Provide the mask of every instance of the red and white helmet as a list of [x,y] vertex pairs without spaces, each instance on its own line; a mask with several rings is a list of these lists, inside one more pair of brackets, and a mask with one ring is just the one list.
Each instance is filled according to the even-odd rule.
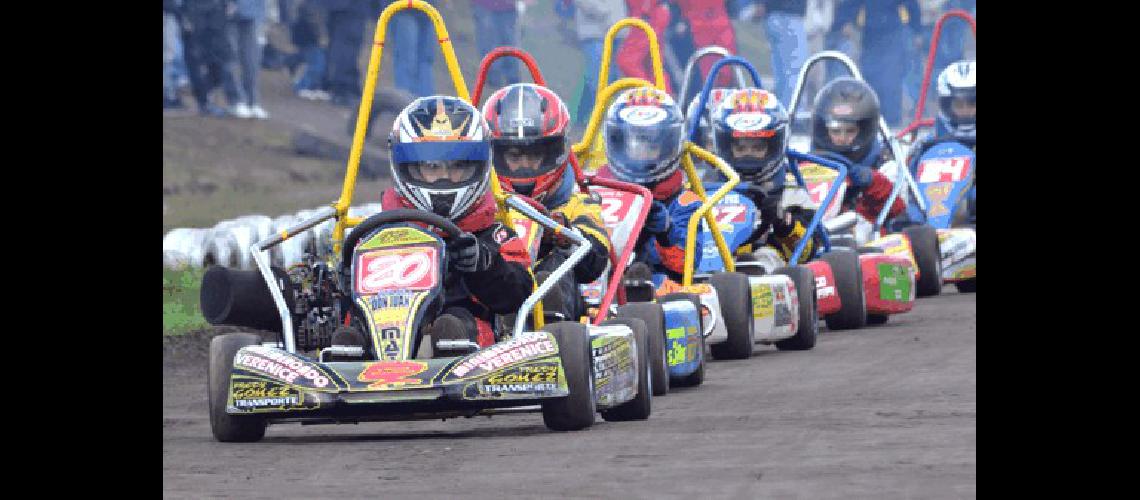
[[428,96],[417,99],[402,110],[395,120],[389,139],[391,171],[397,193],[417,208],[455,220],[468,213],[487,192],[490,174],[490,144],[487,126],[475,107],[459,98],[447,96]]
[[550,89],[533,83],[518,83],[500,89],[491,95],[483,106],[483,116],[488,124],[491,137],[493,165],[499,177],[511,190],[541,201],[558,183],[566,169],[569,152],[567,132],[570,121],[570,115],[564,102]]

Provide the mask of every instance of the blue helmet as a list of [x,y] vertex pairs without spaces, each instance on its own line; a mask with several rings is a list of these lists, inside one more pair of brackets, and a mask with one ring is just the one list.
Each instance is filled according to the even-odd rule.
[[784,107],[771,92],[756,88],[742,88],[734,91],[725,97],[713,111],[714,152],[750,181],[755,182],[767,181],[777,174],[784,161],[788,140],[789,117]]
[[610,170],[618,180],[645,185],[654,184],[672,175],[678,168],[683,145],[684,119],[679,107],[668,94],[654,87],[640,87],[624,91],[607,110],[603,133]]

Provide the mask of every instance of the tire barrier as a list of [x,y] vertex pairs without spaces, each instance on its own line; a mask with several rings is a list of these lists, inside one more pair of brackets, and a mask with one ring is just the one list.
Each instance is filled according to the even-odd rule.
[[[250,215],[222,221],[211,228],[175,228],[163,236],[163,266],[167,268],[195,267],[200,268],[217,265],[240,270],[254,270],[255,265],[249,250],[252,244],[311,216],[317,209],[307,209],[273,218],[263,215]],[[331,238],[334,222],[330,220],[288,240],[271,250],[270,258],[272,265],[284,268],[300,263],[304,254],[309,253],[323,257],[332,251]],[[366,217],[382,211],[379,202],[349,208],[349,215],[355,217]]]

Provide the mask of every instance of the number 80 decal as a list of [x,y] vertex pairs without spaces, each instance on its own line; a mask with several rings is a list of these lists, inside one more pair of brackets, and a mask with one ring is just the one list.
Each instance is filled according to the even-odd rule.
[[438,284],[437,248],[433,246],[417,246],[401,248],[377,250],[358,255],[356,264],[355,289],[358,294],[373,294],[386,290],[427,290]]

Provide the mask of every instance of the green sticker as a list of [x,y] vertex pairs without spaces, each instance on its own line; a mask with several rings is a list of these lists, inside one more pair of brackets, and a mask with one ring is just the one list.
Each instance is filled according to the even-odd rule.
[[877,265],[880,284],[880,299],[884,300],[899,301],[907,300],[910,296],[911,283],[908,274],[899,264],[881,263]]
[[685,338],[685,327],[677,327],[666,330],[666,335],[668,339],[681,339]]

